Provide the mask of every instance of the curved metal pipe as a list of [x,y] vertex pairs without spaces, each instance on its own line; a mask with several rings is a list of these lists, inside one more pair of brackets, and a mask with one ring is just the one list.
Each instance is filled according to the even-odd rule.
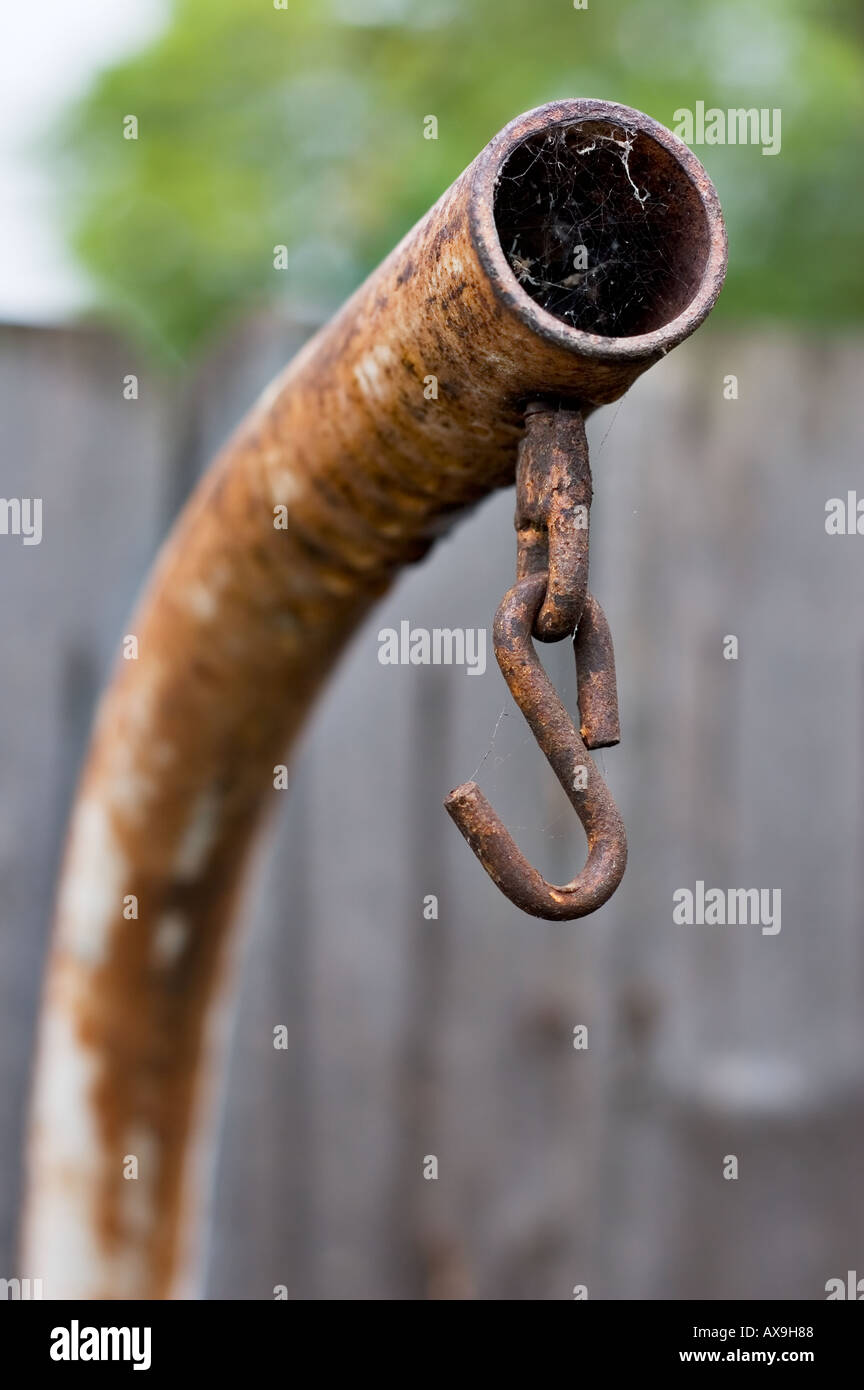
[[[725,238],[717,197],[699,162],[675,136],[641,113],[609,103],[567,100],[523,115],[505,128],[258,401],[191,498],[160,554],[129,630],[138,637],[138,660],[120,660],[100,706],[70,828],[46,981],[34,1086],[22,1268],[40,1276],[47,1298],[156,1298],[193,1293],[213,1089],[221,1066],[212,1028],[230,971],[229,928],[248,846],[272,793],[274,762],[281,761],[348,637],[403,566],[419,559],[456,517],[492,490],[512,483],[524,401],[549,393],[591,408],[618,398],[634,378],[699,326],[719,294],[725,267]],[[534,141],[569,137],[575,131],[577,154],[600,137],[630,150],[622,166],[645,191],[653,182],[668,200],[669,257],[679,289],[658,268],[656,294],[644,277],[645,329],[618,338],[582,331],[539,304],[511,265],[496,222],[520,217],[501,194],[522,187],[518,161]],[[125,1155],[138,1156],[138,1181],[124,1180]]]

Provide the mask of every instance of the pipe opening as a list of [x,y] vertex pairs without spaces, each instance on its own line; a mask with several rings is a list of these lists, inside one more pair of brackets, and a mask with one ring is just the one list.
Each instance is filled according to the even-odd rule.
[[495,195],[495,222],[502,249],[522,288],[545,310],[575,328],[588,333],[619,338],[642,335],[662,328],[685,310],[700,286],[709,256],[709,228],[699,193],[674,155],[651,136],[616,123],[594,119],[556,127],[529,137],[511,154],[499,173]]

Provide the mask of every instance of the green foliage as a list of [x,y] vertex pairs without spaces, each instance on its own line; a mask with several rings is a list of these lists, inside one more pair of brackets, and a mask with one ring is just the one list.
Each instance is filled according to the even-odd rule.
[[[724,314],[826,323],[859,320],[864,312],[864,191],[856,162],[864,101],[864,54],[859,13],[850,0],[701,0],[591,0],[584,11],[563,0],[287,0],[288,9],[274,9],[273,0],[175,0],[167,32],[144,52],[103,74],[60,131],[60,163],[74,246],[93,279],[98,306],[166,356],[183,357],[241,311],[283,295],[329,309],[380,259],[502,125],[519,112],[559,96],[598,96],[638,107],[671,127],[677,107],[780,107],[783,150],[772,158],[756,147],[704,146],[696,150],[717,184],[730,230],[731,268],[721,305]],[[138,117],[139,139],[123,139],[123,117]],[[274,270],[273,247],[288,246],[288,270]],[[438,117],[438,140],[423,139],[423,118]]]

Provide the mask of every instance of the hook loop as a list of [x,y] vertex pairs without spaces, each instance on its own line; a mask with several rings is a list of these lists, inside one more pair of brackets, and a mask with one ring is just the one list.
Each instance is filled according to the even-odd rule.
[[563,887],[550,884],[529,863],[476,783],[470,781],[451,791],[443,804],[498,889],[525,912],[549,920],[571,920],[592,912],[606,902],[620,883],[627,862],[626,835],[618,809],[585,744],[596,748],[618,742],[618,719],[614,664],[606,621],[598,603],[588,595],[574,643],[579,681],[579,709],[585,741],[575,727],[538,658],[530,636],[547,592],[547,572],[541,571],[522,578],[504,597],[495,616],[493,635],[496,658],[510,690],[585,829],[589,852],[583,871]]

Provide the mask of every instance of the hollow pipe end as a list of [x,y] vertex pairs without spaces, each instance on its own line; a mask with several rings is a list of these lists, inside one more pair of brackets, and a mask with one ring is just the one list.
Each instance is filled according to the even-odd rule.
[[[727,262],[727,239],[719,200],[709,175],[688,146],[664,126],[638,110],[612,102],[587,98],[552,102],[516,117],[494,138],[474,164],[470,205],[471,232],[476,251],[500,303],[536,336],[577,356],[611,364],[628,362],[649,366],[692,333],[706,319],[722,288]],[[572,127],[584,127],[590,132],[602,124],[626,132],[647,162],[655,161],[670,190],[670,229],[686,261],[691,292],[668,318],[645,331],[617,337],[577,328],[542,307],[519,280],[502,245],[496,218],[496,205],[506,165],[526,142],[547,139]]]

